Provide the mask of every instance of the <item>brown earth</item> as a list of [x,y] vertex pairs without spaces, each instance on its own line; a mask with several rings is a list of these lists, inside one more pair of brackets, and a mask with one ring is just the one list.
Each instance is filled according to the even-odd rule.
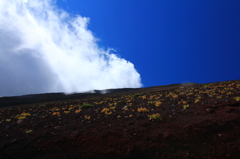
[[[220,82],[205,84],[190,84],[162,86],[138,89],[126,92],[108,94],[61,101],[10,106],[0,108],[0,158],[5,159],[9,158],[14,159],[28,158],[37,159],[57,158],[78,159],[119,159],[117,158],[131,159],[135,158],[142,159],[147,158],[151,159],[166,158],[214,158],[218,159],[225,158],[238,158],[240,155],[240,80]],[[159,113],[158,119],[151,115]]]

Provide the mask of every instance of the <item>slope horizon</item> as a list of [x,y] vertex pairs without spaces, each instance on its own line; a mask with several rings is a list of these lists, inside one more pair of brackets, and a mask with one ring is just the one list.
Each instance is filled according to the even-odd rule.
[[190,82],[180,83],[171,83],[162,85],[158,85],[145,87],[131,88],[127,87],[119,88],[110,88],[98,90],[97,89],[85,91],[75,92],[70,93],[60,92],[45,92],[33,94],[24,94],[13,96],[0,96],[0,98],[11,97],[19,97],[35,95],[53,94],[61,94],[66,95],[83,94],[112,94],[108,92],[110,92],[116,90],[128,89],[131,90],[136,90],[149,88],[160,87],[165,87],[177,85],[185,85],[185,86],[206,84],[216,83],[223,82],[233,81],[240,80],[240,79],[233,79],[235,80],[218,81],[203,83]]

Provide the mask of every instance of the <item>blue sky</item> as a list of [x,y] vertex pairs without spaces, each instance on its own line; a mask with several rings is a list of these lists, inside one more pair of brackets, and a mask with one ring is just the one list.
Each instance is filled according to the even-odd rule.
[[90,18],[89,29],[93,32],[95,36],[102,40],[98,43],[105,47],[110,47],[115,48],[120,56],[132,62],[141,76],[142,83],[144,87],[176,83],[191,82],[204,83],[240,79],[240,17],[240,1],[236,0],[226,1],[228,0],[187,0],[130,0],[126,1],[98,0],[72,0],[58,1],[59,6],[65,9],[72,14],[78,14]]
[[69,93],[114,88],[133,88],[154,86],[188,82],[205,83],[240,79],[240,0],[136,0],[17,0],[0,0],[0,75],[0,96],[9,96],[53,92],[64,92]]

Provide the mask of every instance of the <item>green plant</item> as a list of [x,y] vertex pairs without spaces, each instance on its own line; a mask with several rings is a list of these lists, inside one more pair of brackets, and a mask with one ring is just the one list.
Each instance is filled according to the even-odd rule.
[[81,109],[85,109],[93,107],[95,105],[89,104],[88,103],[86,104],[80,105],[79,108]]
[[161,121],[162,119],[161,115],[158,113],[150,115],[149,116],[149,120],[152,120]]
[[27,129],[26,134],[32,133],[34,131],[32,130],[28,130]]

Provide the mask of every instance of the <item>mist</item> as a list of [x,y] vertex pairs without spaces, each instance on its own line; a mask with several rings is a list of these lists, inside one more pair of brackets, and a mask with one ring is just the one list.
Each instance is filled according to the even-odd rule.
[[136,70],[132,63],[118,56],[113,48],[104,49],[98,45],[98,40],[88,28],[88,24],[91,19],[80,15],[72,15],[61,9],[56,5],[54,1],[48,0],[0,0],[0,72],[1,76],[0,81],[0,96],[10,96],[28,94],[55,92],[63,92],[67,93],[116,88],[137,88],[142,86],[140,75]]

